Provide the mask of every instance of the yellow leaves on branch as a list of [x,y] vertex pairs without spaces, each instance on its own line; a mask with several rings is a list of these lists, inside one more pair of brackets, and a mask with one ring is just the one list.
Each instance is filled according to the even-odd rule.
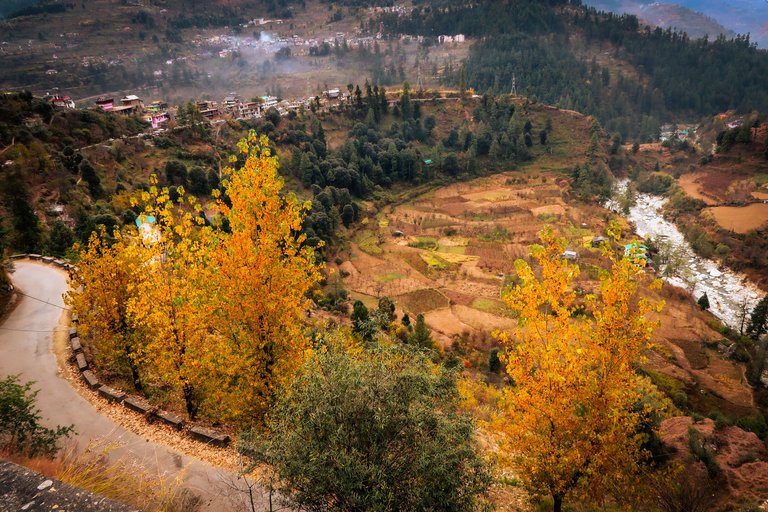
[[518,332],[500,335],[507,351],[503,361],[514,385],[504,389],[502,412],[495,422],[503,437],[503,444],[514,459],[524,481],[531,493],[552,495],[556,503],[573,494],[587,499],[619,492],[622,485],[630,486],[643,456],[641,428],[649,411],[642,406],[642,385],[634,369],[649,346],[653,327],[646,314],[661,307],[639,297],[638,287],[644,275],[641,268],[629,259],[611,256],[612,267],[601,277],[599,294],[579,297],[573,286],[580,269],[561,257],[566,244],[548,229],[542,233],[543,246],[534,247],[532,254],[538,265],[536,270],[523,261],[515,262],[520,284],[505,294],[504,299],[520,316]]
[[301,364],[308,346],[302,331],[302,317],[309,304],[306,293],[321,278],[313,250],[303,244],[304,236],[299,234],[304,206],[295,196],[284,192],[276,158],[270,152],[267,140],[252,133],[238,144],[242,165],[224,169],[227,204],[218,192],[210,209],[216,209],[226,221],[219,227],[206,224],[202,205],[179,189],[177,201],[172,201],[169,189],[160,187],[153,177],[149,191],[139,193],[134,202],[143,209],[142,218],[156,220],[138,236],[116,235],[116,242],[110,248],[101,237],[94,237],[88,249],[81,253],[80,273],[74,279],[84,285],[80,291],[69,294],[85,325],[89,325],[94,311],[101,311],[117,297],[109,292],[109,284],[101,283],[109,266],[126,275],[119,307],[109,314],[122,320],[135,343],[126,357],[137,366],[143,383],[169,387],[184,403],[190,417],[202,412],[216,418],[226,418],[251,423],[260,421],[269,406],[276,386],[286,381]]

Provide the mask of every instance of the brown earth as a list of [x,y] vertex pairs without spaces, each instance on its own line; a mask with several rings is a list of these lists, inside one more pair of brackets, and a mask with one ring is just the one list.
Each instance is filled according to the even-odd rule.
[[724,229],[736,232],[736,233],[745,234],[750,231],[763,227],[768,221],[768,204],[760,202],[741,207],[721,206],[704,209],[705,211],[711,213],[719,225]]
[[[745,431],[738,427],[732,426],[717,429],[714,421],[706,419],[696,422],[690,417],[675,417],[662,421],[661,434],[663,442],[674,450],[674,459],[686,465],[685,472],[695,474],[700,485],[707,485],[714,494],[715,502],[721,507],[740,502],[762,503],[768,500],[768,453],[763,442],[754,433]],[[721,473],[720,477],[708,478],[706,469],[702,461],[696,459],[691,453],[689,446],[689,429],[694,429],[700,433],[708,450],[710,450]]]
[[[513,331],[517,325],[513,314],[501,300],[502,287],[514,280],[514,260],[528,257],[529,247],[539,241],[538,234],[547,222],[569,241],[569,248],[579,252],[578,263],[582,270],[576,285],[586,291],[596,290],[598,269],[607,267],[607,260],[589,245],[592,237],[604,234],[610,214],[602,208],[570,200],[568,182],[557,174],[540,170],[552,166],[552,161],[542,156],[524,171],[512,171],[446,186],[426,192],[403,203],[373,214],[366,228],[368,240],[377,240],[376,248],[353,243],[339,267],[350,274],[343,282],[354,296],[375,307],[377,295],[389,295],[394,301],[399,313],[423,313],[435,336],[445,350],[451,350],[457,340],[475,354],[465,355],[472,364],[486,365],[489,335],[496,330]],[[653,339],[659,348],[649,355],[647,367],[672,382],[687,395],[689,405],[706,414],[715,410],[736,417],[755,413],[751,386],[747,384],[742,366],[723,357],[718,348],[723,337],[711,327],[714,318],[696,306],[686,291],[665,286],[661,291],[643,291],[650,299],[667,301]],[[484,347],[470,345],[482,342]]]

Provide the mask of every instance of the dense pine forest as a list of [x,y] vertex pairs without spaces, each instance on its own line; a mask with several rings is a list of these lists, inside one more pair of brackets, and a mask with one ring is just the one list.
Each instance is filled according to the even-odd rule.
[[564,1],[535,2],[527,0],[512,0],[503,2],[484,1],[465,5],[440,7],[426,6],[415,8],[407,17],[389,13],[381,18],[386,32],[432,36],[461,33],[481,39],[473,47],[464,68],[453,70],[452,83],[473,87],[479,91],[509,92],[515,78],[518,92],[561,107],[596,115],[609,132],[616,131],[627,137],[643,140],[656,136],[659,123],[702,117],[733,109],[745,112],[753,110],[765,111],[768,106],[768,93],[763,82],[768,73],[768,52],[758,49],[746,35],[728,41],[724,38],[692,40],[684,33],[641,26],[635,16],[605,13]]

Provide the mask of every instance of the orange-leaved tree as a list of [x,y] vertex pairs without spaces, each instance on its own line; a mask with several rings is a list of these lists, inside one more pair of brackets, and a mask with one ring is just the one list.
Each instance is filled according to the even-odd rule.
[[304,244],[305,236],[300,233],[303,213],[309,209],[311,203],[299,201],[296,196],[283,190],[283,179],[279,176],[277,158],[272,154],[267,138],[252,133],[239,143],[240,158],[231,157],[230,164],[242,163],[224,169],[224,185],[229,202],[219,201],[217,206],[228,222],[231,232],[223,235],[224,239],[211,258],[212,275],[208,303],[213,313],[210,326],[217,359],[214,370],[221,384],[209,392],[213,404],[218,404],[218,415],[235,419],[245,417],[263,417],[277,387],[287,382],[302,364],[309,346],[303,331],[301,319],[310,306],[308,292],[321,278],[313,249]]
[[[191,419],[203,412],[216,419],[226,418],[252,424],[262,421],[278,386],[288,381],[303,361],[309,346],[303,333],[302,318],[310,303],[306,293],[321,279],[313,248],[306,246],[301,231],[302,215],[309,206],[283,190],[276,159],[270,152],[268,140],[252,133],[237,145],[241,155],[230,160],[235,166],[224,169],[226,201],[220,197],[208,210],[220,213],[221,222],[213,226],[202,215],[204,207],[182,189],[160,188],[154,176],[149,190],[138,193],[132,204],[141,207],[143,218],[155,220],[138,231],[126,228],[129,234],[117,235],[119,243],[110,246],[100,237],[94,238],[92,251],[82,253],[75,282],[84,284],[80,291],[71,292],[77,313],[100,311],[105,307],[116,309],[108,321],[123,322],[136,341],[127,357],[147,385],[171,390],[171,396],[182,400]],[[110,264],[126,276],[126,284],[120,288],[119,308],[114,308],[115,296],[110,294]]]
[[88,340],[90,351],[98,366],[106,373],[121,378],[130,378],[136,391],[142,391],[141,374],[136,360],[142,341],[128,315],[127,311],[133,290],[146,275],[143,266],[149,257],[145,246],[133,243],[132,238],[116,231],[110,237],[102,226],[101,232],[93,232],[86,247],[74,246],[79,255],[77,271],[71,273],[70,289],[64,300],[79,317],[79,333],[84,340]]
[[209,309],[206,305],[210,258],[219,247],[219,237],[200,215],[202,208],[193,196],[187,196],[180,186],[176,191],[177,199],[172,201],[169,189],[158,187],[156,178],[152,176],[150,190],[140,193],[133,204],[143,204],[143,217],[156,219],[154,223],[146,227],[136,244],[146,245],[150,255],[143,268],[145,275],[134,287],[128,307],[128,313],[143,342],[135,358],[149,379],[161,382],[182,398],[189,418],[195,419],[205,396],[205,388],[212,383],[206,365],[212,356],[208,341]]
[[503,360],[513,385],[504,389],[501,412],[496,422],[505,450],[515,464],[526,487],[534,495],[551,495],[556,512],[561,510],[564,499],[571,496],[590,501],[631,491],[646,453],[642,446],[647,436],[643,428],[650,410],[643,404],[640,379],[635,370],[650,342],[654,323],[646,315],[662,306],[640,297],[639,288],[644,274],[640,266],[630,258],[615,256],[606,247],[612,266],[601,276],[599,293],[579,296],[573,286],[580,269],[561,256],[567,245],[548,228],[542,232],[543,246],[533,246],[532,255],[538,264],[536,270],[520,259],[514,264],[521,282],[503,295],[505,302],[520,315],[517,333],[500,335],[507,350]]

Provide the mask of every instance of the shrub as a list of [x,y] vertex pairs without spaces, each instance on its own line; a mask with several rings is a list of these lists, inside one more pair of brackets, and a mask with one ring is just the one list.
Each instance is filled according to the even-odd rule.
[[710,412],[708,415],[709,418],[715,421],[715,426],[717,430],[733,425],[733,420],[729,417],[720,411],[715,410]]
[[499,358],[500,347],[495,347],[490,350],[489,356],[489,370],[494,373],[498,372],[501,368],[501,362]]
[[672,176],[662,173],[657,172],[651,174],[638,183],[638,189],[640,192],[660,195],[666,192],[670,188],[674,181]]
[[470,419],[458,411],[458,397],[454,373],[432,365],[423,354],[393,350],[356,354],[329,345],[327,352],[317,354],[304,367],[286,392],[280,394],[269,427],[269,437],[265,442],[260,434],[241,436],[240,450],[254,458],[271,464],[285,485],[284,494],[294,504],[305,510],[334,510],[340,512],[363,510],[475,510],[478,498],[491,481],[486,466],[476,450],[473,427]]
[[35,405],[36,398],[38,391],[32,391],[32,381],[21,385],[17,375],[10,375],[0,382],[0,451],[11,454],[19,454],[29,457],[43,456],[52,458],[58,451],[58,443],[61,438],[70,436],[74,431],[72,426],[63,427],[59,426],[53,429],[46,428],[40,424],[41,416]]
[[758,414],[737,419],[735,423],[736,425],[744,430],[752,432],[762,439],[768,434],[768,426],[763,415],[758,413]]
[[688,433],[688,445],[691,453],[694,458],[704,463],[710,478],[717,478],[721,473],[721,469],[718,464],[712,451],[708,445],[707,441],[697,429],[690,427]]
[[716,253],[721,256],[724,256],[730,253],[731,248],[727,245],[722,243],[718,243],[715,249]]

